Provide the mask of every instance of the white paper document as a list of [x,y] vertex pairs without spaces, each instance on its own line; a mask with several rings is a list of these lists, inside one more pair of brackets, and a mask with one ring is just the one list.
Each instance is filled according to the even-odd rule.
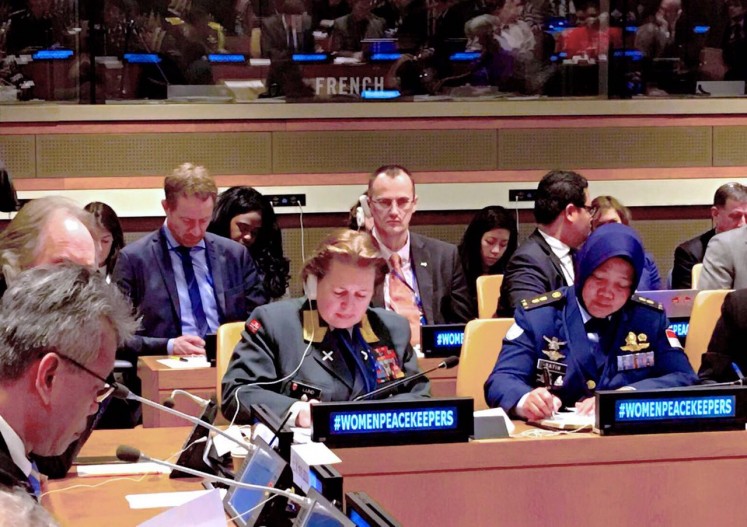
[[205,368],[211,367],[205,356],[183,356],[181,357],[173,357],[156,360],[159,363],[173,369],[182,369]]
[[140,494],[132,494],[125,497],[131,509],[144,509],[155,508],[174,507],[182,505],[213,491],[214,490],[197,490],[193,491],[171,492]]
[[184,526],[197,527],[225,527],[226,523],[225,514],[222,504],[221,490],[217,489],[206,491],[197,491],[201,494],[179,506],[174,507],[142,523],[137,527],[180,527]]
[[78,477],[103,476],[141,475],[144,474],[169,474],[171,469],[162,465],[150,462],[141,462],[137,463],[125,463],[113,464],[91,465],[80,465],[76,467]]

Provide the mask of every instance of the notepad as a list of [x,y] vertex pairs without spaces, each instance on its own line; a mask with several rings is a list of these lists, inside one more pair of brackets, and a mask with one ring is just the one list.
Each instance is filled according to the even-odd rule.
[[595,415],[580,415],[574,410],[563,411],[556,413],[553,417],[537,421],[530,421],[531,424],[545,428],[557,430],[579,430],[588,429],[590,432],[595,426]]
[[201,356],[193,356],[173,357],[157,360],[158,363],[173,369],[182,369],[205,368],[210,367],[210,364],[205,356],[199,355]]

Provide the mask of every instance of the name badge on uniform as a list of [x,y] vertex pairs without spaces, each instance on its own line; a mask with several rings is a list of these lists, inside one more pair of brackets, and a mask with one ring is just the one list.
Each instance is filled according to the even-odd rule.
[[305,401],[313,399],[322,400],[322,390],[319,388],[312,385],[296,381],[291,381],[290,386],[290,396]]
[[536,367],[537,373],[536,381],[538,385],[547,387],[548,388],[562,388],[567,369],[567,365],[560,362],[543,359],[538,359]]
[[654,366],[654,354],[653,350],[648,352],[638,353],[633,353],[617,356],[617,367],[618,371],[632,370],[650,367]]
[[404,377],[404,374],[400,366],[396,352],[392,349],[385,346],[380,346],[372,350],[374,355],[376,372],[376,381],[378,385],[392,380]]

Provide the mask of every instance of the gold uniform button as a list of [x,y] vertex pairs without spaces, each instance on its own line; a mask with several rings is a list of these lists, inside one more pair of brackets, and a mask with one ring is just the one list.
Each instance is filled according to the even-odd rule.
[[589,390],[594,390],[596,387],[596,383],[594,382],[596,381],[590,380],[586,383]]

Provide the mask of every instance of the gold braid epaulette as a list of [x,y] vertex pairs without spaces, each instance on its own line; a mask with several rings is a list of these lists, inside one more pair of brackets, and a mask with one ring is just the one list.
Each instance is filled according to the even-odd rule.
[[650,299],[635,294],[632,295],[630,300],[643,305],[660,311],[664,311],[662,304]]
[[526,310],[530,310],[539,307],[549,305],[564,299],[563,291],[556,290],[555,291],[544,293],[535,297],[521,300],[521,306]]

